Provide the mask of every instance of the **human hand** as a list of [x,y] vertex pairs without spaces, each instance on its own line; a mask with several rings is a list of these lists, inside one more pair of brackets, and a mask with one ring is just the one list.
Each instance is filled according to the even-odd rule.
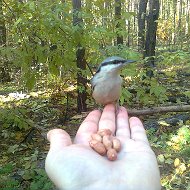
[[[55,129],[48,132],[47,136],[50,143],[50,149],[46,159],[46,164],[45,166],[47,174],[57,187],[62,190],[121,190],[160,190],[160,176],[156,159],[147,139],[143,125],[139,119],[135,117],[129,119],[125,108],[120,106],[119,111],[116,117],[114,105],[110,104],[105,107],[102,113],[98,110],[91,111],[79,128],[74,140],[73,144],[70,137],[65,131],[59,129]],[[91,134],[98,132],[96,131],[107,128],[111,130],[121,142],[122,146],[121,150],[118,154],[118,157],[116,161],[110,161],[105,157],[101,156],[89,147],[89,141],[91,138]]]

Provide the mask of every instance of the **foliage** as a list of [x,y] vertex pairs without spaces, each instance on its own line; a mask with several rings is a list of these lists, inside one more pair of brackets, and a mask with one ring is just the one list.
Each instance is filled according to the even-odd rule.
[[19,184],[18,180],[16,180],[12,178],[11,179],[10,173],[12,173],[14,169],[14,168],[13,164],[9,163],[3,166],[0,166],[0,176],[1,174],[0,183],[0,189],[5,190],[9,190],[13,189],[18,190],[19,188]]
[[[173,150],[183,152],[183,153],[189,150],[190,146],[190,129],[188,125],[184,125],[176,132],[178,133],[173,135],[168,143],[168,144]],[[190,156],[189,154],[188,156]]]
[[[172,69],[171,70],[167,72],[170,72],[175,68],[179,69],[179,68],[183,69],[181,68],[187,67],[188,70],[190,70],[190,61],[189,52],[183,51],[177,51],[173,52],[161,52],[160,56],[159,54],[157,58],[160,62],[158,63],[163,66],[167,66],[168,69]],[[168,74],[170,73],[166,73]]]
[[14,128],[23,129],[27,130],[28,129],[34,125],[32,120],[28,117],[27,118],[28,110],[20,108],[15,108],[13,109],[0,109],[0,116],[1,114],[0,122],[4,128],[10,128],[8,127]]
[[[36,92],[32,92],[28,94],[16,93],[10,93],[10,91],[12,83],[4,85],[4,89],[2,84],[1,91],[5,92],[6,94],[0,96],[0,103],[1,107],[0,114],[0,119],[1,137],[3,140],[0,144],[1,153],[0,164],[0,189],[32,189],[30,190],[41,189],[48,190],[53,189],[53,185],[48,178],[45,172],[44,168],[45,150],[47,143],[41,133],[47,133],[48,128],[51,126],[58,127],[58,120],[62,112],[52,106],[53,103],[57,102],[57,99],[51,97],[52,92],[45,91],[45,93],[41,91]],[[65,104],[64,100],[61,104]]]
[[51,183],[44,170],[45,169],[35,169],[35,173],[36,172],[32,179],[33,181],[30,185],[30,189],[33,190],[38,190],[39,188],[43,190],[48,190],[53,188],[53,184]]
[[[190,61],[189,52],[181,51],[174,52],[166,52],[158,54],[155,58],[157,60],[156,67],[152,68],[153,77],[146,76],[147,69],[143,67],[143,63],[138,61],[134,64],[129,65],[122,73],[124,77],[124,83],[125,89],[123,89],[123,94],[120,99],[121,103],[127,102],[128,105],[132,104],[135,102],[141,105],[151,106],[152,105],[159,105],[164,103],[168,101],[168,98],[174,90],[177,91],[179,90],[173,88],[171,84],[177,82],[178,78],[177,74],[180,75],[180,72],[184,69],[188,76],[189,71],[190,73]],[[178,96],[185,96],[189,99],[189,90],[184,85],[184,90],[181,90],[177,93],[181,94]],[[184,77],[184,83],[188,82]],[[183,85],[183,81],[181,81],[179,85]],[[180,104],[180,99],[179,102]]]
[[36,153],[28,157],[24,157],[23,160],[24,160],[23,163],[25,168],[16,173],[15,172],[15,165],[11,162],[3,166],[0,166],[0,172],[1,176],[0,183],[0,188],[3,190],[10,190],[14,189],[15,190],[22,189],[22,186],[20,180],[19,182],[19,178],[22,178],[24,180],[31,181],[31,182],[27,188],[27,189],[34,190],[40,189],[45,190],[49,190],[53,188],[53,185],[49,180],[44,170],[45,169],[39,169],[35,163],[36,159],[37,161]]
[[53,186],[51,182],[49,180],[44,170],[45,169],[39,169],[37,165],[38,155],[39,154],[37,150],[35,150],[35,151],[31,156],[25,157],[23,162],[24,168],[20,173],[20,174],[24,180],[30,180],[32,181],[30,185],[29,189],[34,190],[40,189],[47,190],[52,188]]
[[[136,47],[130,48],[125,45],[116,45],[115,40],[119,31],[125,40],[130,36],[125,27],[124,20],[129,21],[135,17],[135,12],[127,10],[126,6],[122,6],[122,18],[116,22],[114,16],[114,1],[109,2],[107,8],[102,9],[103,1],[93,2],[88,1],[83,6],[79,15],[83,20],[83,24],[82,31],[77,25],[73,26],[73,21],[72,6],[71,2],[61,3],[58,1],[41,1],[36,2],[28,0],[27,2],[11,1],[3,3],[3,10],[6,16],[7,26],[8,30],[7,37],[8,41],[7,46],[0,49],[2,56],[7,59],[13,72],[13,79],[15,71],[19,71],[17,76],[29,90],[38,85],[43,78],[45,82],[40,84],[45,88],[49,83],[53,88],[55,83],[61,86],[57,88],[68,88],[72,84],[76,89],[76,81],[78,69],[75,62],[76,58],[76,52],[78,43],[85,48],[85,57],[91,69],[97,66],[105,57],[113,55],[118,55],[125,58],[137,60],[140,63],[133,66],[129,66],[123,73],[125,77],[129,77],[133,82],[129,81],[130,85],[136,88],[136,94],[131,94],[130,89],[127,89],[128,85],[126,83],[121,99],[121,103],[127,102],[128,104],[133,100],[141,104],[160,104],[167,100],[166,93],[166,88],[162,86],[157,73],[160,70],[154,70],[155,77],[150,79],[149,78],[143,79],[146,72],[143,65],[139,61],[142,56],[134,50]],[[167,64],[172,66],[173,62],[180,63],[188,60],[188,53],[180,51],[179,52],[159,55],[157,59],[160,67]],[[80,72],[88,79],[92,77],[89,68]],[[165,71],[165,75],[175,75],[176,71]],[[121,27],[118,32],[116,29],[117,22],[120,22]],[[161,36],[163,31],[157,34]],[[160,24],[160,29],[162,28]]]
[[[117,35],[114,30],[115,22],[111,17],[109,20],[109,25],[102,25],[100,19],[106,14],[112,13],[115,9],[106,9],[96,13],[96,9],[102,8],[102,1],[94,3],[93,4],[89,2],[83,8],[81,14],[84,21],[83,31],[81,32],[85,34],[81,39],[81,33],[80,29],[72,24],[73,15],[71,14],[72,6],[70,2],[65,3],[61,3],[57,1],[35,2],[34,1],[20,2],[11,1],[8,3],[4,2],[4,9],[7,19],[14,23],[12,24],[7,23],[9,28],[8,37],[11,44],[6,47],[1,47],[1,54],[8,59],[9,62],[14,64],[17,68],[21,68],[22,72],[22,80],[29,89],[33,88],[37,80],[41,78],[42,74],[47,74],[47,72],[58,77],[60,76],[60,68],[62,71],[62,75],[69,75],[70,78],[76,78],[77,71],[75,62],[76,58],[76,48],[79,43],[86,49],[86,57],[92,65],[99,63],[103,56],[118,54],[128,57],[129,52],[125,50],[124,54],[115,50],[110,52],[109,47],[114,44],[112,42]],[[130,12],[123,15],[124,19],[129,19],[134,13]],[[127,35],[126,31],[123,28],[122,35]],[[89,71],[87,71],[87,75],[90,75]]]
[[[166,93],[167,90],[165,86],[163,86],[159,79],[160,77],[158,73],[158,69],[153,71],[154,75],[155,76],[151,78],[146,76],[146,69],[141,66],[143,65],[138,63],[138,64],[131,65],[122,72],[124,76],[124,82],[125,88],[123,88],[122,95],[120,99],[121,103],[124,103],[125,100],[129,106],[135,102],[138,103],[142,105],[150,106],[156,104],[161,104],[166,101],[168,100]],[[126,87],[127,88],[129,89],[127,91]],[[132,91],[133,93],[129,92]]]
[[190,169],[190,164],[189,160],[190,152],[190,126],[182,123],[176,126],[179,128],[170,128],[173,126],[167,126],[168,130],[167,134],[163,131],[159,131],[160,135],[155,135],[156,130],[152,129],[148,130],[148,136],[152,147],[155,148],[155,151],[160,153],[157,156],[158,161],[160,166],[161,172],[162,173],[161,180],[162,185],[166,190],[187,189],[189,188],[188,184],[188,180]]

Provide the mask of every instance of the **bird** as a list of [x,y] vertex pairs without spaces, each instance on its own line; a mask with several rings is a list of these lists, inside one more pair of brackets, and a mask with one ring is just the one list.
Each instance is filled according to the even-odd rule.
[[135,62],[134,60],[129,60],[116,56],[112,56],[107,58],[101,63],[92,79],[91,80],[92,92],[92,96],[95,100],[97,104],[105,105],[110,104],[110,103],[115,104],[119,103],[119,100],[121,93],[122,77],[121,79],[120,73],[121,69],[127,65],[127,64]]

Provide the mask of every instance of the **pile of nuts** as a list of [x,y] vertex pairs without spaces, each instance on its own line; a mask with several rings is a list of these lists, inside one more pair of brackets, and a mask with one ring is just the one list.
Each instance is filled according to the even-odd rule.
[[103,156],[107,155],[107,158],[111,161],[113,161],[117,159],[117,154],[120,150],[121,148],[121,144],[120,140],[113,136],[111,130],[109,129],[101,129],[103,130],[99,130],[98,132],[91,135],[91,140],[89,142],[90,147],[94,150],[99,154]]

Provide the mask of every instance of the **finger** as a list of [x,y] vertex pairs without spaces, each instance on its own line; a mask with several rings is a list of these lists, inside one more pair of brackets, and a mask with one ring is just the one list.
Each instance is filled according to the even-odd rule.
[[54,129],[50,131],[47,134],[47,138],[50,142],[50,150],[57,151],[61,150],[63,148],[72,144],[71,139],[68,133],[61,129]]
[[137,117],[132,117],[129,119],[129,123],[131,132],[131,139],[132,139],[136,141],[142,141],[148,143],[148,141],[147,137],[146,132],[142,123]]
[[129,121],[127,110],[123,107],[120,107],[119,110],[119,112],[116,119],[117,128],[116,131],[116,135],[121,141],[125,142],[127,138],[128,139],[130,138],[130,134]]
[[111,104],[107,104],[109,105],[106,105],[104,109],[101,117],[99,123],[99,130],[106,129],[110,129],[114,135],[116,126],[115,121],[115,114],[116,116],[115,109],[115,105]]
[[74,142],[77,143],[89,145],[89,141],[91,138],[91,136],[92,134],[97,132],[98,128],[98,123],[100,119],[101,115],[101,112],[99,110],[95,110],[91,112],[90,112],[86,118],[80,126],[75,137]]

